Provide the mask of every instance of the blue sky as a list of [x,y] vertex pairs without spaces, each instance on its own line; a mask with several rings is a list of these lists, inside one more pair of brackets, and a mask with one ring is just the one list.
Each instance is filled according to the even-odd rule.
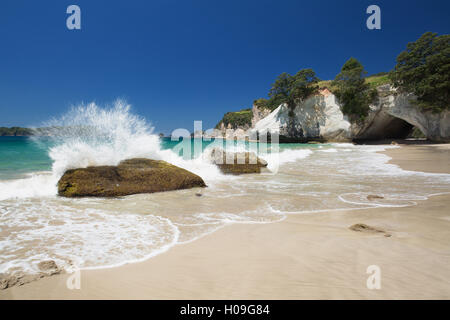
[[[254,98],[266,97],[272,81],[282,72],[294,73],[303,68],[313,68],[321,79],[332,79],[351,55],[360,60],[370,74],[392,69],[397,55],[405,48],[407,42],[414,41],[426,30],[448,35],[450,27],[450,0],[415,1],[411,0],[370,1],[360,0],[324,0],[318,1],[216,0],[98,1],[70,0],[37,1],[1,0],[0,5],[0,126],[21,126],[38,125],[49,118],[64,113],[71,105],[94,101],[101,105],[122,97],[133,105],[133,111],[147,118],[155,127],[157,132],[169,133],[176,128],[192,129],[194,120],[204,120],[204,129],[215,126],[225,112],[251,107]],[[382,13],[382,30],[368,30],[366,26],[366,8],[372,4],[380,5]],[[70,31],[66,27],[66,7],[76,3],[81,9],[81,30]]]

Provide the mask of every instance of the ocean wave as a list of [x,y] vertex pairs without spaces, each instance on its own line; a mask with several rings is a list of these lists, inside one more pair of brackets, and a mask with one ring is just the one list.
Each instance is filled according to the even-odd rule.
[[[162,150],[160,138],[153,133],[153,128],[144,119],[131,113],[130,106],[123,101],[118,100],[109,108],[101,108],[93,103],[72,108],[68,113],[58,118],[54,118],[42,125],[46,128],[40,131],[45,135],[51,146],[48,153],[52,161],[52,168],[51,175],[36,173],[30,178],[19,179],[0,183],[0,200],[19,198],[54,196],[57,194],[57,182],[66,170],[72,169],[103,165],[117,165],[120,161],[133,158],[148,158],[158,160],[163,160],[197,174],[203,178],[207,184],[219,179],[233,179],[223,175],[217,167],[208,161],[201,155],[194,159],[184,159],[171,150]],[[41,137],[32,137],[35,143],[42,145]]]
[[[82,268],[105,268],[143,260],[165,251],[177,244],[191,242],[230,224],[271,223],[285,219],[287,215],[365,209],[380,207],[399,207],[413,205],[429,196],[448,191],[450,175],[407,171],[387,162],[391,159],[380,152],[397,146],[358,146],[351,144],[330,144],[319,146],[269,146],[267,153],[258,153],[259,157],[265,159],[272,174],[248,175],[239,177],[223,175],[216,165],[212,164],[209,157],[213,142],[194,158],[185,159],[175,150],[162,148],[160,139],[145,120],[132,114],[128,105],[119,100],[110,108],[101,108],[92,103],[73,108],[69,113],[46,124],[49,128],[47,133],[52,142],[48,151],[53,162],[52,171],[35,173],[24,179],[0,181],[0,273],[19,271],[37,273],[37,263],[46,260],[54,260],[60,267],[69,270],[75,266]],[[114,199],[69,199],[56,197],[58,180],[66,170],[94,165],[116,165],[123,160],[138,157],[163,160],[202,176],[208,186],[198,198],[193,190],[178,191],[149,195],[138,195]],[[239,142],[225,145],[227,152],[255,151],[254,145]],[[383,199],[366,199],[369,194],[381,195]]]
[[13,272],[17,270],[24,272],[35,273],[39,272],[37,265],[41,261],[54,260],[58,266],[68,270],[75,267],[80,268],[112,267],[143,260],[162,252],[176,244],[179,236],[179,230],[169,219],[152,215],[142,215],[123,212],[110,212],[89,208],[78,209],[73,207],[60,205],[56,206],[50,202],[23,201],[14,206],[0,206],[0,224],[3,232],[9,235],[5,237],[0,237],[0,247],[5,254],[0,255],[0,273]]
[[56,184],[59,179],[51,173],[44,172],[46,173],[32,173],[29,177],[21,179],[2,181],[0,183],[0,201],[8,199],[18,199],[40,197],[46,197],[54,195],[57,193],[57,189]]

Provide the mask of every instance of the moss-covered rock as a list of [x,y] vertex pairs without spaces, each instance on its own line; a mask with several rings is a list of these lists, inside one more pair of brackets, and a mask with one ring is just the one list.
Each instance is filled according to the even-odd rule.
[[66,197],[113,197],[144,193],[150,193],[183,189],[206,186],[202,178],[186,170],[170,164],[164,161],[145,159],[132,159],[123,161],[117,166],[99,166],[68,170],[61,178],[58,183],[58,195]]
[[266,161],[257,157],[255,153],[251,152],[225,152],[221,149],[218,148],[214,148],[211,153],[211,159],[213,163],[217,165],[222,172],[226,174],[232,174],[236,175],[243,174],[256,173],[260,173],[262,168],[268,165]]

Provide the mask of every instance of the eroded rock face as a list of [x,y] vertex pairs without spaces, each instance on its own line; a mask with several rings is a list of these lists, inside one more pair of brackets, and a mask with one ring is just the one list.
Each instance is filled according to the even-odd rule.
[[422,131],[429,140],[444,142],[450,141],[450,110],[447,110],[440,113],[434,113],[430,111],[424,111],[413,103],[412,103],[416,98],[413,94],[408,94],[398,93],[388,85],[378,88],[382,91],[392,93],[380,99],[380,107],[386,110],[386,112],[395,117],[401,119],[418,128]]
[[69,170],[62,176],[58,183],[58,195],[66,197],[113,197],[144,193],[150,193],[183,189],[206,186],[202,178],[186,170],[170,164],[164,161],[145,159],[132,159],[123,161],[117,166],[100,166]]
[[402,139],[406,138],[411,132],[414,126],[403,120],[392,116],[384,109],[378,109],[370,113],[366,120],[361,124],[356,123],[352,124],[352,134],[353,140],[380,140],[389,138]]
[[268,165],[266,161],[256,156],[256,154],[252,152],[225,152],[219,148],[214,148],[211,152],[211,159],[212,163],[216,164],[223,173],[228,174],[232,174],[236,175],[243,174],[256,173],[260,173],[262,168]]
[[268,109],[258,107],[256,104],[253,104],[252,111],[252,127],[255,127],[256,123],[258,122],[269,115],[272,112]]
[[367,118],[363,124],[352,124],[352,131],[351,135],[354,139],[367,140],[372,140],[390,138],[405,138],[411,131],[414,126],[420,129],[429,140],[436,141],[450,141],[450,111],[446,111],[439,113],[434,113],[430,111],[425,111],[414,104],[415,96],[410,94],[399,93],[389,85],[378,86],[379,99],[378,103],[370,106],[371,110]]
[[263,134],[267,132],[276,133],[280,134],[280,140],[292,138],[302,141],[316,140],[339,141],[347,141],[351,139],[350,130],[351,125],[348,119],[342,113],[335,96],[328,90],[324,89],[318,94],[307,99],[302,103],[296,106],[293,119],[289,115],[289,110],[286,104],[281,105],[265,118],[256,123],[253,130]]
[[405,138],[414,126],[420,129],[428,139],[435,141],[450,141],[450,111],[445,111],[437,114],[430,111],[424,111],[414,104],[415,97],[410,94],[397,93],[389,84],[377,88],[379,93],[378,102],[370,106],[370,113],[362,123],[351,123],[348,118],[342,112],[336,96],[326,89],[319,92],[319,94],[309,98],[294,108],[294,117],[289,117],[289,111],[287,106],[283,104],[266,117],[257,122],[252,130],[260,133],[275,132],[280,135],[280,140],[287,139],[292,139],[299,142],[312,140],[329,141],[376,140],[390,138]]

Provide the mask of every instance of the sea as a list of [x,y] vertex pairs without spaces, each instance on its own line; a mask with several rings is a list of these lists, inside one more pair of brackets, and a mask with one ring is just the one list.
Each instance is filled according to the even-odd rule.
[[[70,272],[75,269],[111,268],[148,259],[179,245],[194,241],[224,227],[239,224],[267,224],[279,222],[291,215],[317,214],[347,210],[359,211],[371,208],[413,206],[433,195],[450,193],[450,175],[407,171],[389,162],[390,158],[381,152],[398,146],[380,145],[356,145],[348,143],[306,144],[277,144],[236,141],[228,144],[221,139],[178,139],[174,141],[157,136],[148,120],[133,114],[129,106],[120,103],[105,109],[92,104],[74,108],[61,117],[52,119],[42,125],[47,128],[46,136],[18,137],[0,137],[0,274],[39,273],[38,262],[53,260],[61,268]],[[202,177],[208,187],[159,193],[134,195],[116,198],[65,198],[57,196],[57,182],[67,169],[99,165],[116,165],[123,160],[137,157],[163,160],[188,170]],[[230,151],[254,151],[268,162],[268,169],[261,173],[238,176],[225,175],[212,163],[209,155],[212,149],[218,147]],[[383,198],[368,200],[367,195],[377,195]]]

